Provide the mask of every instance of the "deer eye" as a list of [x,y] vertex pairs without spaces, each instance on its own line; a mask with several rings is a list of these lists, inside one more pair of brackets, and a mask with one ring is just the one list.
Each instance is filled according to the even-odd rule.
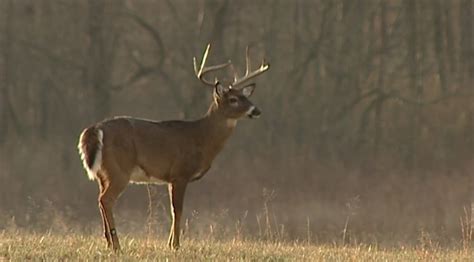
[[230,105],[231,104],[235,104],[239,101],[238,100],[236,97],[233,97],[229,98]]

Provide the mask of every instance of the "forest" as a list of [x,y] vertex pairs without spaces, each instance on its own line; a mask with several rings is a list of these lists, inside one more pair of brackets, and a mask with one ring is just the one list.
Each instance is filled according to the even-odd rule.
[[[211,102],[211,93],[194,76],[192,57],[200,57],[208,42],[213,46],[208,59],[212,65],[229,59],[242,74],[245,67],[245,50],[248,45],[255,69],[264,57],[271,65],[270,70],[258,78],[252,100],[262,111],[261,119],[240,121],[233,135],[207,175],[189,186],[184,206],[185,234],[192,236],[206,235],[211,231],[222,237],[239,234],[249,238],[304,240],[318,243],[327,242],[411,243],[427,237],[441,244],[468,237],[465,232],[474,230],[474,151],[474,0],[468,0],[260,0],[133,1],[129,0],[1,0],[0,5],[0,230],[11,227],[39,230],[92,231],[99,233],[100,221],[97,205],[97,184],[88,180],[77,152],[78,138],[83,129],[106,118],[124,115],[155,120],[196,119],[203,115]],[[127,232],[152,230],[165,236],[170,222],[166,187],[131,185],[121,197],[116,210],[121,230]],[[220,77],[233,77],[225,70]]]

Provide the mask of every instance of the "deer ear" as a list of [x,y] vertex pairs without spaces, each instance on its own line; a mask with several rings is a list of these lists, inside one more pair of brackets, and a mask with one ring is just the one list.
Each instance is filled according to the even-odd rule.
[[246,97],[250,97],[253,93],[256,85],[253,83],[251,84],[250,84],[242,88],[242,94]]
[[229,91],[229,87],[227,87],[218,82],[216,82],[215,89],[215,93],[220,97],[221,97],[226,93]]

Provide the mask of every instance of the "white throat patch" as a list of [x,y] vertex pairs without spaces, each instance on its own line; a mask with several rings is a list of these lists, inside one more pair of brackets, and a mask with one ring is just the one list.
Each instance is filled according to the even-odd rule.
[[227,126],[230,127],[235,127],[237,123],[237,120],[235,119],[227,119]]

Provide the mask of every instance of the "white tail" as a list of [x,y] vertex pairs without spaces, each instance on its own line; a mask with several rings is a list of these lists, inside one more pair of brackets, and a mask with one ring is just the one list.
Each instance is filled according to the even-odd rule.
[[180,222],[182,211],[185,191],[188,183],[199,179],[209,170],[214,159],[221,150],[234,129],[237,121],[243,117],[256,118],[260,115],[260,111],[249,99],[255,88],[255,84],[241,85],[250,79],[268,70],[269,65],[264,62],[256,71],[250,72],[250,63],[247,50],[247,70],[245,76],[241,79],[228,84],[221,83],[217,80],[213,82],[206,80],[205,76],[214,71],[227,67],[230,63],[206,67],[205,64],[210,48],[209,44],[199,67],[194,57],[194,67],[197,78],[207,85],[212,86],[213,100],[207,113],[200,119],[193,121],[169,121],[157,122],[148,120],[126,117],[119,117],[101,122],[84,130],[79,139],[79,152],[90,179],[97,179],[99,186],[99,207],[103,222],[105,237],[109,246],[116,250],[120,248],[119,242],[116,232],[112,210],[118,197],[129,183],[149,183],[168,184],[172,217],[172,224],[168,245],[175,250],[179,245]]
[[[91,129],[85,129],[81,134],[79,140],[78,148],[81,159],[84,167],[90,180],[95,180],[97,177],[97,173],[102,163],[102,158],[103,136],[103,131],[99,129],[95,135],[90,135]],[[88,158],[93,155],[93,160]]]

